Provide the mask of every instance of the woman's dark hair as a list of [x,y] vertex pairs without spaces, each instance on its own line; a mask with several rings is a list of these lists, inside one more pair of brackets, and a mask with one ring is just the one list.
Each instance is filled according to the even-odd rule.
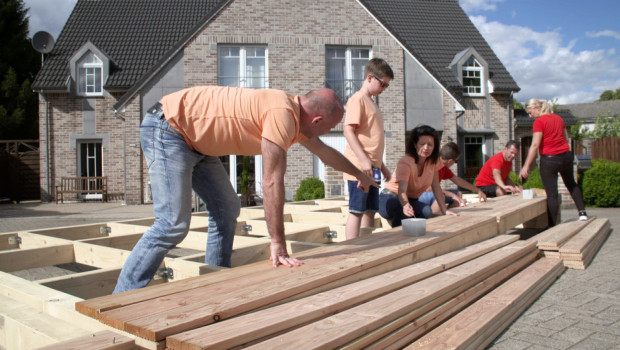
[[427,135],[432,137],[434,141],[434,147],[431,155],[426,159],[433,164],[437,162],[439,155],[439,139],[435,129],[427,125],[419,125],[410,132],[410,135],[406,145],[406,154],[407,154],[415,158],[416,163],[420,160],[417,151],[416,146],[421,136]]

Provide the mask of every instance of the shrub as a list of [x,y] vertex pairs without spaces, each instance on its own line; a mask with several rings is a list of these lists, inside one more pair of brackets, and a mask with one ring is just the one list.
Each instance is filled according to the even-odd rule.
[[542,189],[544,188],[540,174],[540,169],[541,168],[537,167],[531,171],[530,172],[529,176],[526,181],[523,185],[524,189],[538,188]]
[[520,185],[521,183],[521,181],[518,175],[515,173],[511,171],[509,174],[509,177],[515,185]]
[[618,180],[620,177],[620,163],[602,159],[597,159],[592,161],[592,168],[586,171],[583,178],[583,196],[586,204],[602,207],[620,207],[620,184]]
[[294,199],[297,201],[316,199],[324,198],[324,182],[317,178],[307,178],[302,180],[300,185],[295,195]]

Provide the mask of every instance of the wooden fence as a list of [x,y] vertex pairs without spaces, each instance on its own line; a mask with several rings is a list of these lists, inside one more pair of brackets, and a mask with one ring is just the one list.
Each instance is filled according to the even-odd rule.
[[0,141],[0,176],[0,198],[8,198],[13,201],[40,199],[40,183],[39,152],[39,144],[38,140],[12,140],[8,141]]
[[607,137],[594,140],[592,144],[592,159],[607,159],[616,162],[620,162],[620,137]]

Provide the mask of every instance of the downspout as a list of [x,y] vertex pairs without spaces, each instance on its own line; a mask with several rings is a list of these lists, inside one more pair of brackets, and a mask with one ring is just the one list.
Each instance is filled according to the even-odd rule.
[[126,201],[127,191],[127,184],[126,161],[126,127],[125,118],[124,118],[118,114],[117,110],[114,110],[114,115],[115,117],[123,122],[123,184],[124,188],[123,197],[123,205],[127,206],[127,199]]
[[45,102],[45,113],[46,129],[45,133],[46,137],[46,181],[47,185],[46,194],[46,202],[51,202],[51,198],[50,175],[50,142],[49,119],[49,108],[48,101],[43,90],[40,90],[39,93],[42,98]]
[[511,140],[513,139],[513,127],[512,123],[511,110],[513,102],[513,91],[511,91],[510,94],[507,104],[507,109],[508,129],[508,139]]

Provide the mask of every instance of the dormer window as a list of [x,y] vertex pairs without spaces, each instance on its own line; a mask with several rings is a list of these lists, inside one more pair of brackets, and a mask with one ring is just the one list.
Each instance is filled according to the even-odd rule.
[[96,55],[89,51],[82,59],[78,61],[78,94],[84,96],[101,96],[103,92],[102,83],[103,81],[102,77],[103,73],[103,62]]
[[481,64],[472,56],[462,65],[462,73],[464,92],[465,95],[474,96],[482,96],[483,94],[482,75],[483,69]]

